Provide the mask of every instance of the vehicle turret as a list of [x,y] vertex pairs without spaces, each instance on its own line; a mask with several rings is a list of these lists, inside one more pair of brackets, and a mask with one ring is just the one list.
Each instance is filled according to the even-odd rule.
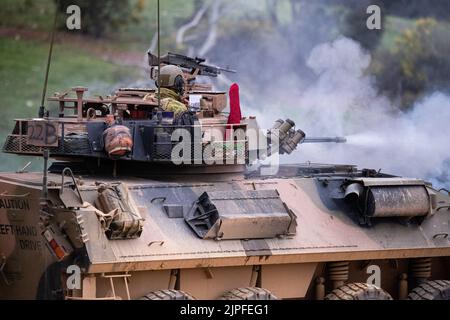
[[[168,165],[199,166],[213,166],[220,171],[222,166],[234,167],[234,171],[243,171],[245,165],[274,154],[290,154],[303,142],[345,142],[345,138],[308,138],[302,130],[296,129],[294,120],[277,120],[272,128],[263,132],[254,117],[241,116],[241,107],[239,101],[239,88],[236,84],[230,88],[230,114],[225,113],[228,97],[227,92],[212,90],[211,85],[197,84],[194,79],[199,76],[216,76],[222,72],[234,72],[233,70],[207,65],[203,58],[192,58],[177,54],[169,53],[158,60],[164,73],[161,83],[161,94],[158,89],[136,88],[121,88],[112,95],[87,97],[88,88],[76,87],[61,93],[56,93],[47,100],[58,104],[58,114],[55,116],[48,114],[40,118],[28,119],[17,119],[13,132],[7,138],[3,148],[4,152],[25,155],[41,155],[44,149],[48,149],[50,158],[75,161],[84,160],[88,163],[97,163],[101,161],[155,163]],[[148,52],[152,78],[155,82],[158,78],[157,58]],[[184,77],[184,81],[176,83],[179,77]],[[182,84],[185,88],[174,89]],[[258,152],[249,152],[257,148]]]

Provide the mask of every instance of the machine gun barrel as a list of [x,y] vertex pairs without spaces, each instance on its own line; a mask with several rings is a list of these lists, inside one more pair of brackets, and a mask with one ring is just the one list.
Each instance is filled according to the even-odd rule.
[[304,143],[346,143],[347,141],[348,140],[344,137],[307,137],[301,142]]
[[[296,148],[299,144],[306,143],[344,143],[348,140],[344,137],[306,137],[306,135],[303,131],[299,129],[295,130],[295,122],[289,119],[285,120],[277,119],[274,124],[270,130],[268,130],[268,145],[271,145],[273,141],[271,140],[274,138],[279,140],[279,154],[291,154]],[[272,145],[268,149],[268,155],[273,154]]]

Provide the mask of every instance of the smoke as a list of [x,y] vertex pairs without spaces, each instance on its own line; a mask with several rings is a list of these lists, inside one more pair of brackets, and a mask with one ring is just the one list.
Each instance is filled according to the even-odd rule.
[[[235,1],[223,2],[221,17],[224,23],[221,27],[225,31],[215,34],[218,38],[216,46],[207,54],[208,62],[238,70],[238,74],[223,74],[227,78],[215,82],[217,89],[227,90],[231,82],[235,81],[239,83],[244,116],[255,115],[262,128],[269,128],[277,118],[290,118],[309,136],[347,136],[347,144],[306,144],[299,146],[292,156],[283,156],[280,160],[284,162],[310,162],[355,164],[360,168],[382,169],[383,172],[429,180],[440,186],[450,186],[450,127],[447,122],[450,117],[450,97],[441,92],[431,92],[406,113],[401,111],[397,103],[379,94],[374,80],[368,72],[372,57],[355,41],[341,36],[342,11],[330,10],[325,1],[290,1],[290,17],[285,21],[270,12],[277,12],[277,1],[265,1],[265,6],[261,5],[262,1]],[[205,36],[196,37],[188,44],[194,48],[202,48]],[[199,24],[197,32],[201,35],[208,34],[209,24]]]
[[277,107],[266,105],[262,99],[258,100],[259,112],[255,112],[264,126],[268,126],[277,118],[284,116],[290,118],[310,136],[331,136],[342,135],[348,138],[347,144],[305,144],[300,146],[296,152],[284,161],[291,162],[310,162],[354,164],[366,168],[381,169],[385,172],[403,176],[416,177],[430,180],[439,185],[449,185],[450,169],[449,163],[450,155],[450,127],[448,123],[450,116],[450,97],[438,92],[433,93],[421,100],[407,113],[401,112],[398,107],[385,97],[379,95],[372,79],[366,72],[371,60],[370,55],[363,50],[357,42],[347,38],[340,37],[334,41],[320,44],[313,48],[306,62],[307,66],[313,71],[317,78],[302,91],[285,90],[282,86],[273,88],[273,92],[279,92],[279,103]]

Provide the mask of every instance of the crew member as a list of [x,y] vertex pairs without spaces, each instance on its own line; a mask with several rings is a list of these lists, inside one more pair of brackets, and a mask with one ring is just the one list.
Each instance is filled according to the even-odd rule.
[[[165,111],[174,112],[174,116],[177,117],[179,116],[188,110],[187,106],[183,102],[184,89],[185,83],[182,70],[180,67],[172,65],[166,65],[161,68],[160,73],[160,86],[159,90],[161,97],[161,108]],[[158,93],[154,93],[148,94],[144,97],[144,100],[151,101],[157,103],[158,101]],[[157,80],[156,85],[158,86]]]

